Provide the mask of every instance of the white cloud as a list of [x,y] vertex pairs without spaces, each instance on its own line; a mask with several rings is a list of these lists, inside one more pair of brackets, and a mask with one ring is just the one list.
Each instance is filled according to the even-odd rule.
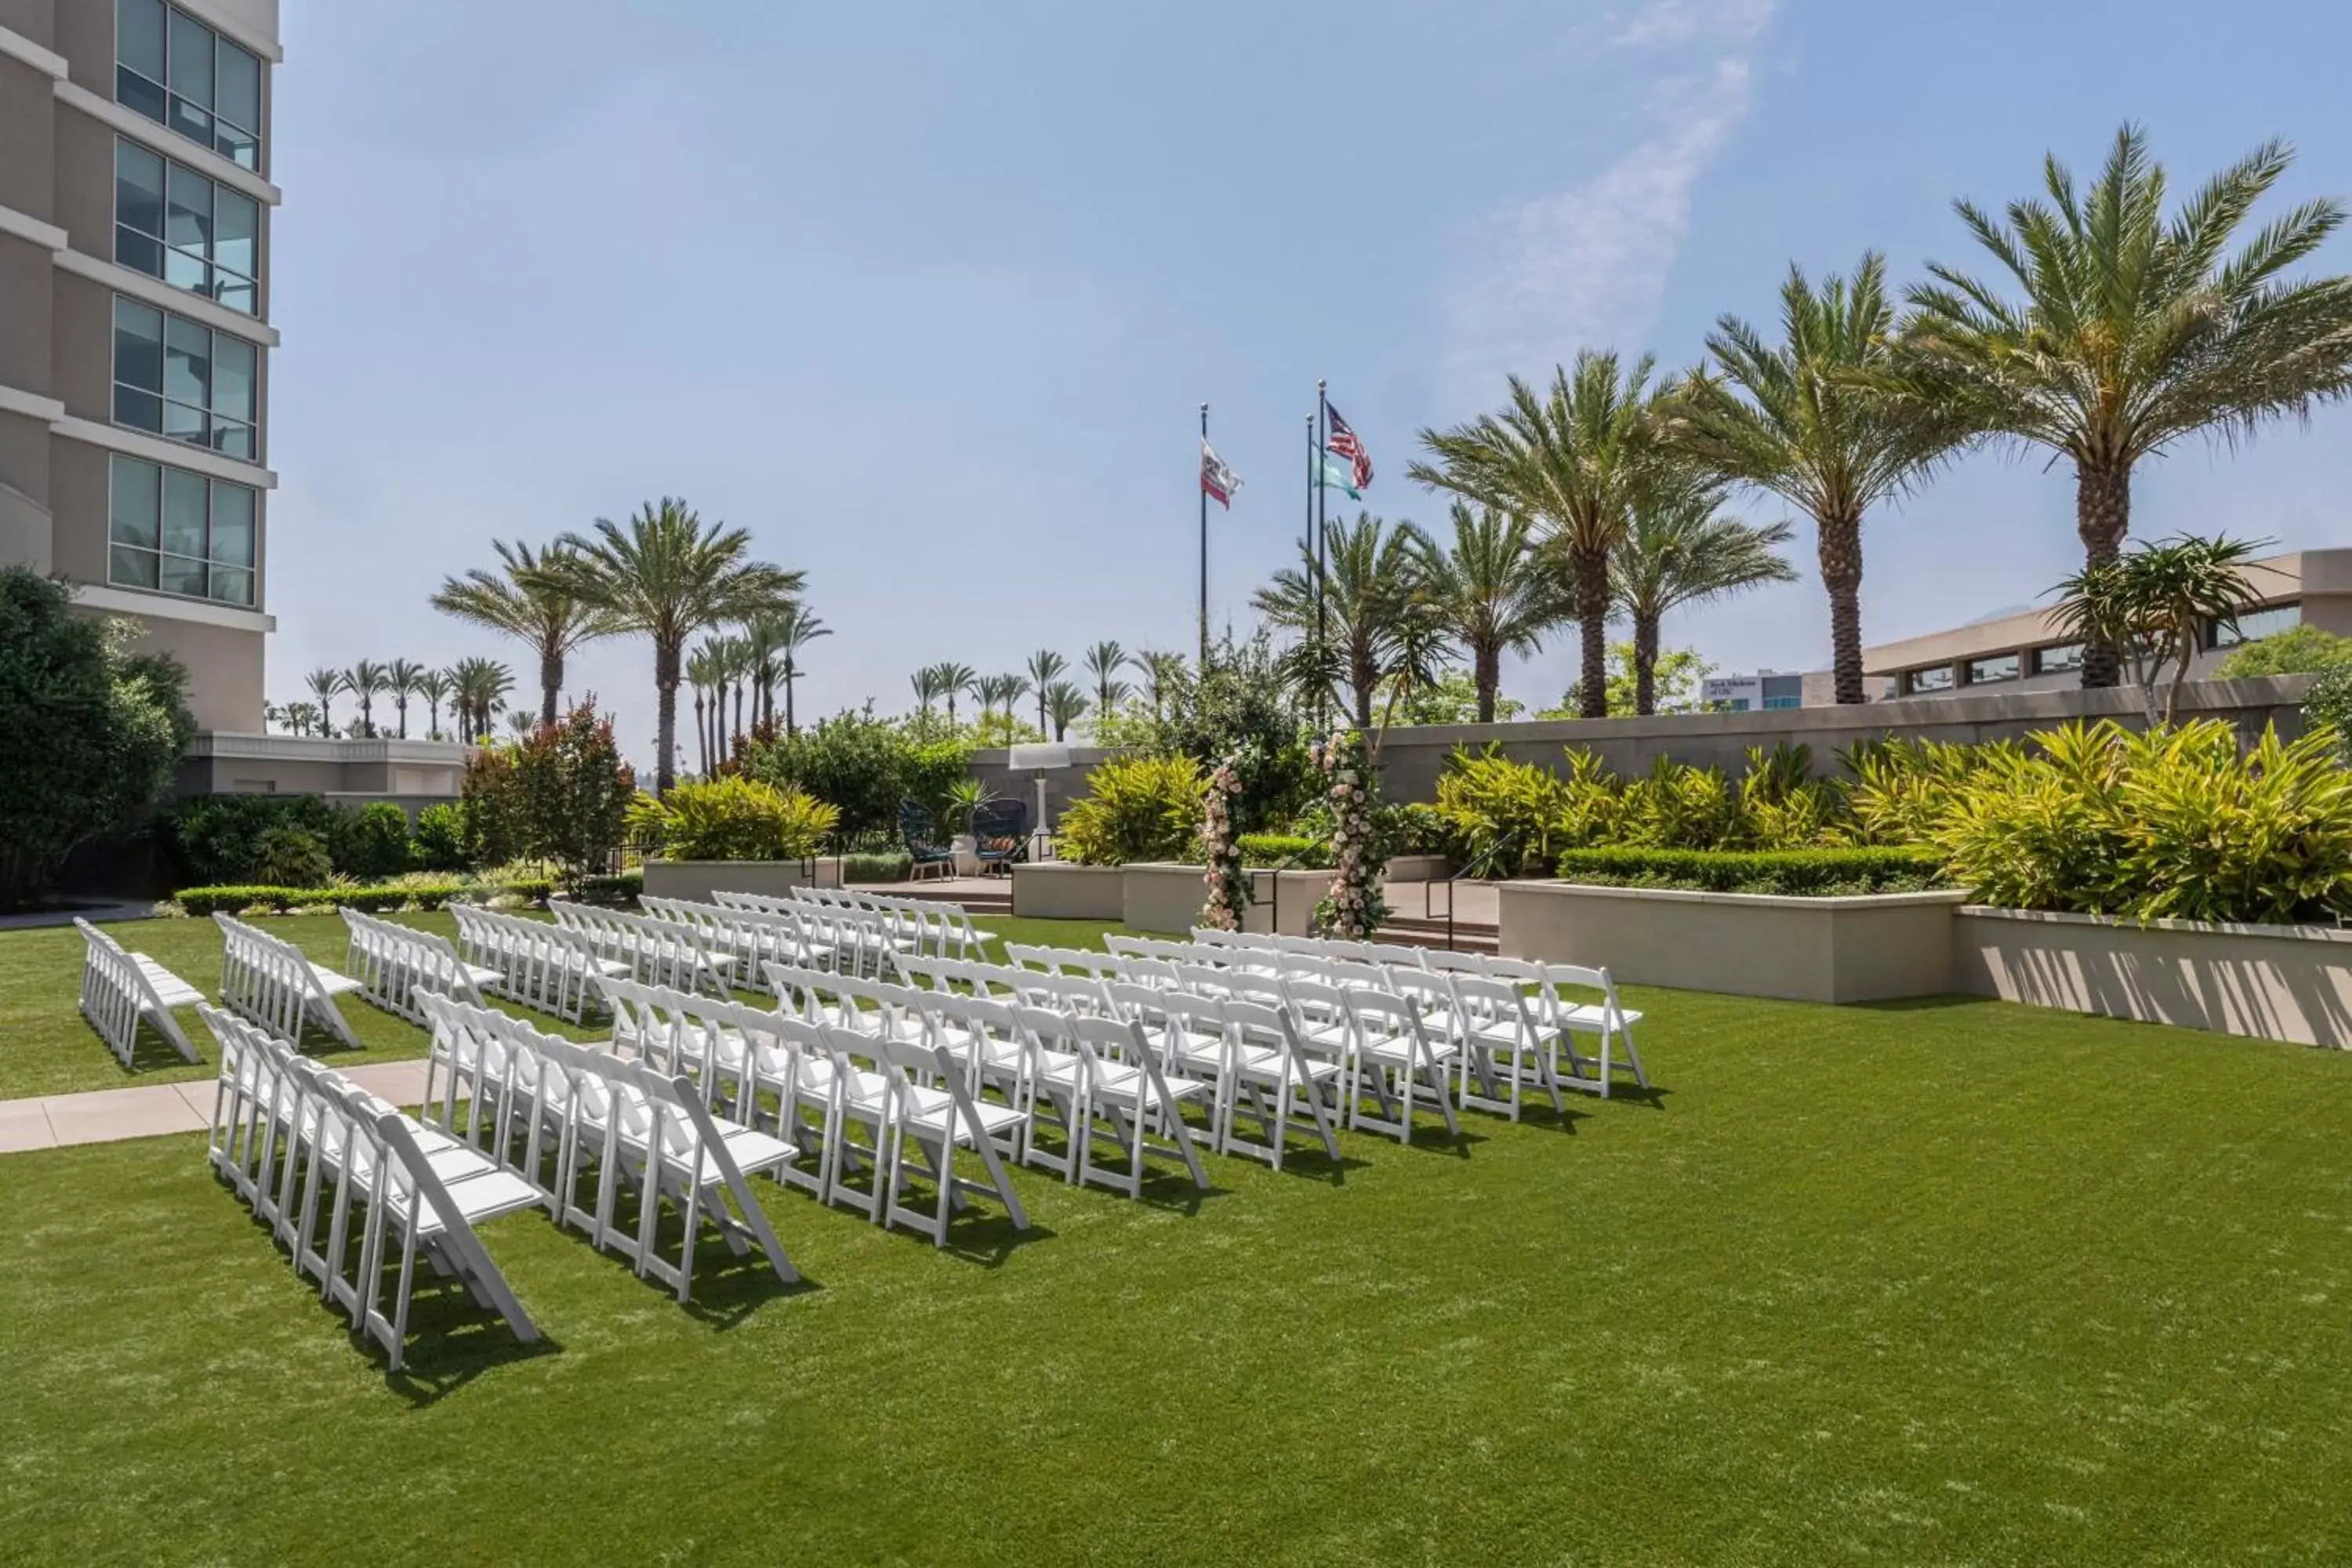
[[[1754,39],[1769,22],[1774,0],[1651,0],[1613,13],[1600,26],[1602,53],[1664,52],[1677,57],[1677,68],[1655,82],[1635,123],[1646,135],[1596,174],[1578,184],[1499,207],[1475,222],[1463,251],[1473,259],[1452,281],[1445,302],[1447,354],[1443,395],[1449,409],[1476,408],[1493,400],[1507,373],[1543,379],[1583,347],[1614,346],[1632,354],[1656,321],[1668,274],[1687,233],[1694,190],[1748,110],[1751,68],[1738,47]],[[1680,61],[1702,46],[1716,57],[1709,62]]]

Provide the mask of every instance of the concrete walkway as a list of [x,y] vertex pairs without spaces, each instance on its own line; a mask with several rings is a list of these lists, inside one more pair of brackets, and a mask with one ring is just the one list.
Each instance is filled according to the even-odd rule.
[[[212,1113],[215,1080],[208,1079],[0,1101],[0,1153],[207,1130]],[[356,1067],[344,1075],[359,1087],[400,1105],[412,1106],[422,1101],[425,1063],[420,1058]]]

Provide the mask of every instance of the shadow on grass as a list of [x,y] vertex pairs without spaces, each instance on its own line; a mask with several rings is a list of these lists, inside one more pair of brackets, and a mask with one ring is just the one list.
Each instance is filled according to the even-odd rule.
[[1937,994],[1853,1003],[1844,1005],[1858,1011],[1899,1013],[1992,1007],[2003,1005],[1997,998],[1963,994]]

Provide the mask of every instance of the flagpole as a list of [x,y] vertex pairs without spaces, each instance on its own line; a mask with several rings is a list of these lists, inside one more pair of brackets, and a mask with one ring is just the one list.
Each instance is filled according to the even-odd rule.
[[[1325,472],[1324,449],[1328,445],[1328,410],[1327,382],[1318,379],[1318,426],[1316,474],[1316,506],[1314,553],[1316,626],[1316,655],[1318,664],[1327,658],[1326,571],[1326,515],[1328,481]],[[1319,680],[1317,700],[1318,729],[1322,728],[1326,718],[1328,695]]]
[[[1199,672],[1205,677],[1209,657],[1207,487],[1196,475],[1196,487],[1199,491]],[[1208,423],[1209,405],[1205,401],[1200,405],[1200,429],[1203,464],[1208,451]]]

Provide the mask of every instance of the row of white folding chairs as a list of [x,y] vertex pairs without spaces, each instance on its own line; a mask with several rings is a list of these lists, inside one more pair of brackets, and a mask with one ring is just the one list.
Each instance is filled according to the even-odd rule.
[[223,936],[223,966],[219,994],[230,1011],[279,1037],[299,1041],[307,1024],[329,1030],[343,1043],[355,1048],[361,1044],[333,999],[361,989],[358,981],[310,962],[296,944],[217,911],[213,917]]
[[470,904],[449,904],[457,930],[461,960],[473,968],[495,972],[498,979],[484,983],[480,988],[531,1008],[579,1024],[590,1007],[603,1005],[596,984],[601,978],[628,975],[630,965],[604,956],[585,934],[548,921],[488,910]]
[[[1453,1135],[1460,1131],[1451,1101],[1450,1079],[1459,1051],[1451,1039],[1423,1027],[1419,1008],[1384,985],[1338,987],[1292,984],[1236,971],[1188,968],[1097,952],[1018,946],[1016,966],[917,961],[905,966],[936,990],[963,989],[986,997],[998,991],[1018,1003],[1144,1022],[1168,1071],[1218,1079],[1215,1146],[1229,1152],[1243,1108],[1236,1097],[1255,1080],[1262,1094],[1270,1086],[1285,1117],[1303,1115],[1330,1149],[1327,1130],[1303,1103],[1308,1089],[1318,1090],[1331,1125],[1377,1131],[1410,1142],[1416,1109],[1434,1110]],[[1305,1058],[1290,1062],[1293,1096],[1286,1100],[1264,1071],[1268,1053],[1280,1044],[1274,1031],[1261,1029],[1255,1044],[1236,1038],[1224,1009],[1229,1002],[1282,1013]],[[1265,1152],[1270,1145],[1256,1145],[1240,1152]]]
[[625,977],[639,983],[662,984],[726,995],[739,978],[740,964],[730,944],[718,943],[699,926],[666,921],[656,917],[552,899],[547,907],[556,925],[584,936],[603,959],[627,966]]
[[950,902],[878,893],[865,889],[805,887],[793,890],[793,896],[801,903],[880,915],[890,918],[903,934],[912,939],[914,951],[949,957],[972,957],[983,952],[988,937],[975,929],[971,915],[961,906]]
[[343,972],[359,983],[359,993],[375,1005],[421,1026],[425,1017],[417,997],[420,990],[439,991],[479,1005],[481,986],[498,982],[500,971],[465,963],[454,943],[445,937],[344,908],[340,911],[349,932]]
[[150,1024],[191,1064],[200,1059],[172,1009],[202,1001],[202,994],[155,960],[126,949],[109,933],[77,917],[73,923],[86,942],[79,1002],[80,1011],[127,1070],[133,1067],[142,1022]]
[[[759,964],[782,962],[880,977],[888,974],[895,955],[919,950],[915,940],[892,921],[877,914],[802,904],[788,899],[716,893],[710,905],[657,899],[639,900],[649,917],[702,929],[709,940],[743,959],[737,984],[756,988]],[[756,898],[758,908],[730,900]]]
[[[978,1099],[962,1069],[926,1031],[895,1029],[878,1006],[872,1015],[852,1005],[816,1017],[789,1011],[772,1011],[670,989],[614,982],[609,987],[615,1012],[614,1047],[657,1068],[698,1081],[705,1098],[743,1121],[769,1127],[816,1158],[813,1167],[791,1161],[772,1173],[831,1205],[852,1207],[877,1225],[907,1225],[945,1246],[953,1219],[973,1194],[996,1199],[1016,1229],[1027,1229],[1027,1215],[1007,1175],[1003,1157],[1021,1142],[1024,1112]],[[873,984],[816,970],[785,970],[866,992]],[[966,1151],[979,1161],[984,1180],[961,1174],[957,1156]],[[932,1189],[928,1212],[914,1201],[919,1180]]]
[[219,1065],[208,1144],[209,1163],[287,1247],[298,1276],[316,1282],[321,1297],[348,1312],[353,1326],[383,1346],[394,1372],[403,1368],[417,1261],[461,1283],[477,1302],[499,1314],[520,1342],[531,1342],[539,1332],[482,1245],[475,1226],[538,1203],[533,1189],[490,1162],[423,1126],[264,1029],[202,1004],[198,1013],[218,1043]]
[[[501,1012],[425,992],[422,996],[431,1032],[424,1109],[424,1121],[520,1178],[557,1224],[583,1231],[597,1248],[613,1250],[688,1300],[702,1221],[710,1220],[735,1256],[757,1244],[780,1279],[789,1284],[799,1278],[747,1182],[749,1173],[774,1173],[797,1156],[790,1142],[713,1113],[694,1083],[647,1063],[545,1033]],[[680,1216],[680,1239],[675,1262],[660,1252],[660,1230],[665,1202]],[[634,1220],[620,1212],[624,1187],[635,1196]],[[593,1171],[593,1194],[583,1202],[583,1188]]]
[[[1107,946],[1128,954],[1277,974],[1329,964],[1361,963],[1392,975],[1445,973],[1531,990],[1538,1025],[1556,1046],[1568,1072],[1558,1079],[1561,1087],[1609,1097],[1622,1065],[1641,1089],[1650,1087],[1633,1029],[1643,1014],[1622,1005],[1607,969],[1412,947],[1392,947],[1317,939],[1195,931],[1203,940],[1189,944],[1117,936],[1107,937]],[[1589,1057],[1575,1047],[1577,1036],[1591,1036],[1595,1044]]]

